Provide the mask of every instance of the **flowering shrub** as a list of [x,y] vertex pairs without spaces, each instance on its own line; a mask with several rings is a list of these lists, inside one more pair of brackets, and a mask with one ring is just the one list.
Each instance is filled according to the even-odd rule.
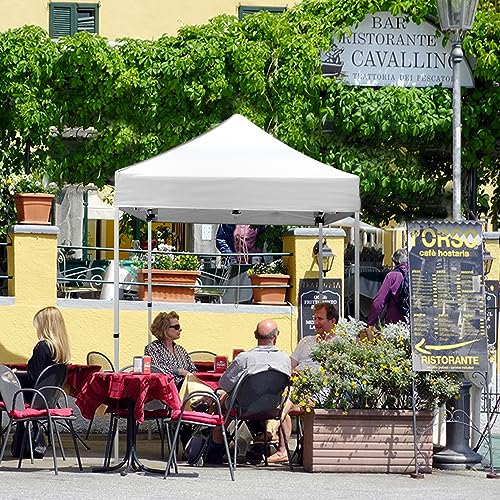
[[[152,263],[151,265],[152,269],[171,270],[184,270],[195,271],[199,269],[199,260],[195,255],[183,254],[176,255],[157,252],[152,252]],[[135,257],[133,265],[136,269],[142,269],[147,268],[147,258],[145,254],[140,257]]]
[[286,266],[282,258],[280,258],[268,263],[262,263],[254,264],[251,268],[247,270],[247,275],[250,276],[260,274],[287,274]]
[[50,183],[48,178],[40,176],[36,173],[32,173],[28,174],[24,173],[22,174],[13,174],[6,179],[6,183],[9,194],[12,196],[19,193],[54,193],[57,191],[57,187],[54,183]]
[[412,372],[412,365],[408,325],[401,323],[382,328],[381,335],[373,340],[358,340],[357,334],[365,325],[360,322],[340,320],[336,330],[336,335],[333,340],[320,342],[311,355],[313,359],[321,364],[319,371],[308,368],[292,376],[293,387],[291,397],[292,401],[308,411],[315,407],[326,409],[340,409],[345,411],[351,409],[412,409],[412,382],[414,379],[417,394],[416,405],[418,409],[433,408],[458,395],[460,384],[459,374],[431,372]]

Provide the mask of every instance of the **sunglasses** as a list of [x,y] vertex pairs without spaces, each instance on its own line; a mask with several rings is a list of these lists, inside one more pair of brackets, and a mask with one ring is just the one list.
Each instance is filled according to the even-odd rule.
[[176,330],[180,330],[181,329],[181,325],[180,324],[176,324],[174,325],[169,325],[168,328],[172,328]]

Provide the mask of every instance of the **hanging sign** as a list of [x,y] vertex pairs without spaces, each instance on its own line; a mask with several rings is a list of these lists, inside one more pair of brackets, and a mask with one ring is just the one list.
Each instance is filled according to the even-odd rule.
[[308,336],[316,334],[313,317],[314,313],[314,307],[317,303],[322,302],[332,303],[336,305],[341,316],[342,306],[342,283],[341,279],[323,279],[323,292],[321,295],[318,290],[319,286],[319,280],[306,278],[299,281],[299,312],[298,323],[299,339]]
[[[357,26],[350,28],[350,34],[345,34],[334,42],[330,50],[320,54],[323,75],[342,77],[351,85],[362,86],[378,86],[427,87],[438,86],[453,88],[453,75],[451,59],[451,40],[443,45],[444,35],[440,33],[435,25],[425,21],[418,25],[409,19],[407,15],[392,16],[388,11],[370,14]],[[462,87],[475,87],[469,62],[465,58],[460,65],[459,79]]]
[[484,290],[482,231],[480,222],[463,222],[416,222],[408,224],[410,288],[412,320],[411,325],[411,336],[413,367],[415,371],[487,371],[487,347]]

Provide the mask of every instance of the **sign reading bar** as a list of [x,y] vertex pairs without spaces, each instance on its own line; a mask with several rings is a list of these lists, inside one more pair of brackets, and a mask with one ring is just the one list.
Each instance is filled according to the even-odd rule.
[[299,339],[308,336],[316,334],[313,317],[314,313],[313,309],[316,304],[320,302],[326,302],[335,304],[339,311],[340,316],[342,316],[341,312],[342,296],[342,283],[340,279],[323,279],[323,292],[321,298],[318,291],[319,283],[319,279],[300,279],[299,286],[299,315],[298,319],[299,331]]
[[411,325],[411,335],[413,368],[417,371],[487,371],[487,347],[483,271],[483,258],[482,231],[480,222],[417,222],[408,224],[409,260],[412,320]]
[[[320,54],[324,76],[335,76],[344,77],[350,85],[363,86],[386,86],[425,87],[440,86],[453,88],[453,75],[451,59],[450,58],[452,41],[443,46],[443,35],[437,36],[439,28],[425,21],[418,25],[412,21],[405,15],[392,16],[388,11],[367,15],[359,25],[351,28],[351,35],[345,34],[333,44],[331,50]],[[469,62],[464,58],[460,71],[460,82],[462,87],[473,87],[474,83]]]

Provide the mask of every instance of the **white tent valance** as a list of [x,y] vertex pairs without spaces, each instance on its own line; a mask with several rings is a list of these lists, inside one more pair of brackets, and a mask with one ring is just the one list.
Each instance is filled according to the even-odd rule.
[[115,172],[115,206],[142,219],[146,219],[147,210],[153,210],[156,215],[155,220],[173,222],[314,225],[318,214],[324,213],[324,223],[330,223],[360,210],[359,178],[316,161],[282,143],[239,114],[234,116],[197,138],[162,154]]

